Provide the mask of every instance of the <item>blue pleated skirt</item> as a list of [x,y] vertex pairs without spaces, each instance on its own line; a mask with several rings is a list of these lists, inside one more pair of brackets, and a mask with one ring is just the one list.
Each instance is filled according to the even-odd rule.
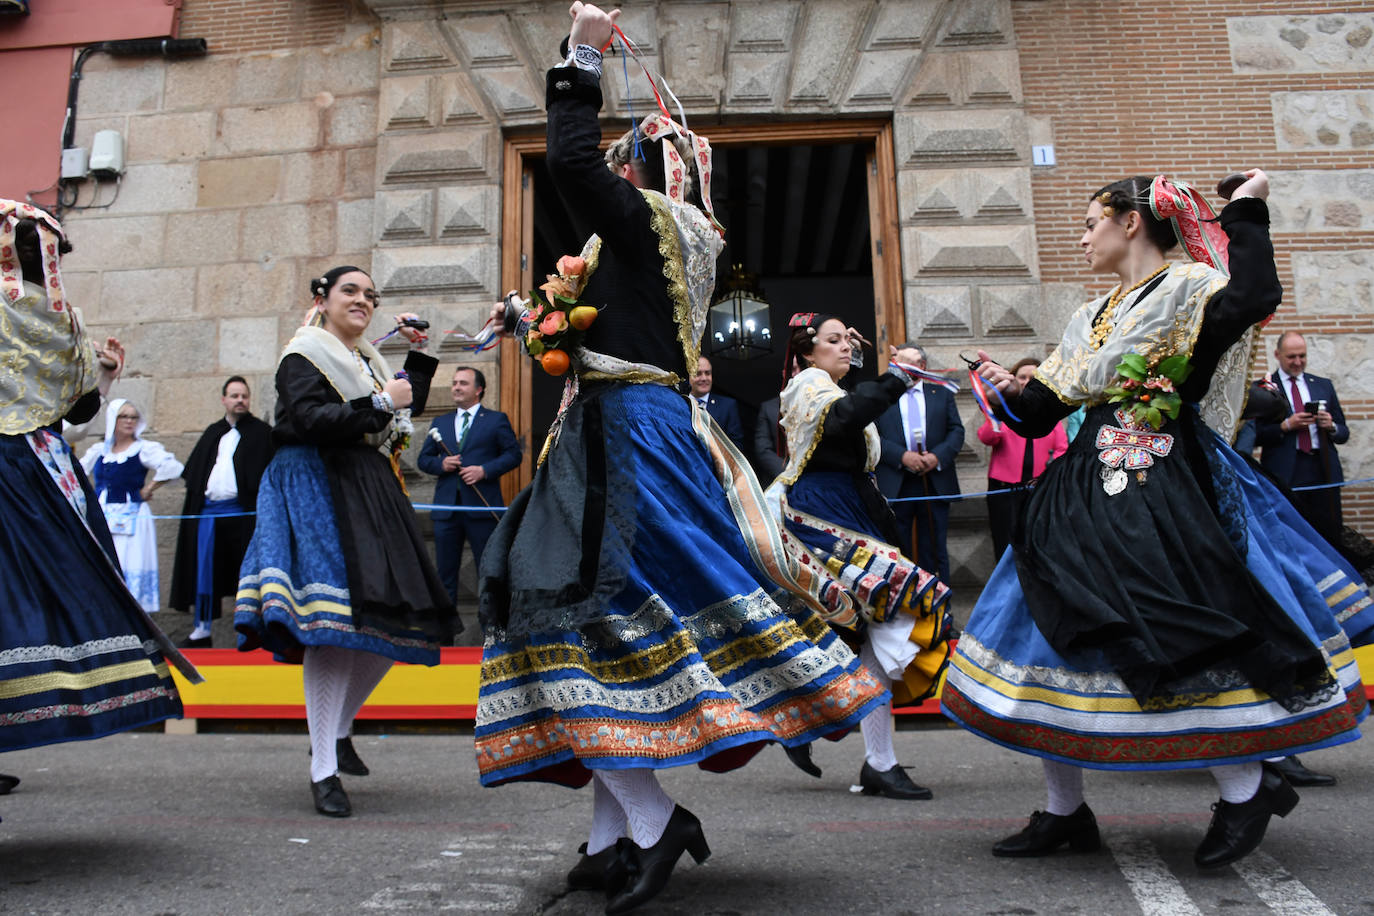
[[1300,709],[1286,708],[1238,677],[1194,702],[1142,707],[1106,662],[1069,664],[1042,636],[1026,606],[1011,549],[1002,556],[958,643],[942,696],[942,711],[964,727],[1009,748],[1069,764],[1093,768],[1137,770],[1174,769],[1253,761],[1331,746],[1359,738],[1358,724],[1367,714],[1367,702],[1347,632],[1362,632],[1372,624],[1369,594],[1358,577],[1297,514],[1270,482],[1213,435],[1210,442],[1221,474],[1234,481],[1232,510],[1244,516],[1245,566],[1321,652],[1339,689]]
[[[817,613],[793,605],[756,566],[683,397],[659,385],[618,386],[599,395],[607,424],[623,431],[606,455],[610,474],[633,487],[634,527],[625,564],[625,585],[591,622],[569,629],[537,630],[521,636],[489,635],[484,651],[475,735],[477,757],[484,785],[528,778],[582,786],[596,768],[661,768],[691,764],[718,771],[742,765],[768,741],[797,745],[849,729],[888,696]],[[536,477],[531,499],[558,499],[558,482]],[[500,524],[520,525],[519,511]],[[577,446],[567,441],[567,426],[557,448]],[[558,463],[551,457],[539,475]]]
[[154,628],[122,580],[99,504],[78,463],[73,466],[85,492],[89,532],[22,436],[0,436],[0,617],[0,751],[103,736],[182,715],[182,707],[165,658],[156,648]]
[[439,663],[439,644],[421,630],[356,624],[350,601],[348,572],[340,539],[328,476],[316,447],[290,444],[277,450],[260,483],[255,529],[242,563],[235,612],[240,651],[263,646],[279,661],[300,663],[305,646],[333,646],[375,653],[402,662],[432,665]]

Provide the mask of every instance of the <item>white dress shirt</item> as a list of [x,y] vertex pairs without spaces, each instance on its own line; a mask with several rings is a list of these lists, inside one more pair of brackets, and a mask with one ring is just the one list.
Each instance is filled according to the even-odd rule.
[[218,443],[217,458],[207,479],[205,495],[207,500],[220,501],[238,498],[238,490],[233,463],[233,456],[242,436],[234,425],[230,430],[222,436]]

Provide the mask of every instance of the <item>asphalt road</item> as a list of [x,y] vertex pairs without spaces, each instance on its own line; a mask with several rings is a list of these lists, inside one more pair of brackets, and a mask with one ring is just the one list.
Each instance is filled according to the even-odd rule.
[[[298,734],[222,733],[175,735],[146,732],[5,754],[0,770],[22,776],[22,784],[0,803],[0,912],[7,914],[292,914],[426,912],[550,914],[599,914],[605,902],[595,894],[567,891],[563,881],[589,820],[590,792],[538,785],[479,788],[470,736],[455,734],[363,734],[354,739],[373,776],[344,779],[357,813],[346,820],[316,816],[310,802],[305,737]],[[665,893],[641,912],[677,914],[1132,914],[1374,914],[1374,884],[1367,874],[1374,830],[1371,754],[1361,742],[1308,757],[1309,765],[1340,775],[1338,787],[1304,790],[1302,803],[1285,821],[1275,821],[1260,853],[1213,874],[1198,874],[1190,858],[1207,825],[1215,787],[1205,773],[1088,774],[1087,789],[1107,846],[1100,852],[1030,860],[994,859],[989,847],[1044,803],[1038,760],[1005,751],[957,729],[938,727],[898,733],[898,756],[937,797],[924,803],[879,800],[850,793],[863,755],[859,737],[816,748],[825,778],[814,780],[793,769],[778,749],[770,748],[743,770],[721,775],[680,768],[663,776],[667,791],[702,818],[714,856],[702,866],[681,865]]]

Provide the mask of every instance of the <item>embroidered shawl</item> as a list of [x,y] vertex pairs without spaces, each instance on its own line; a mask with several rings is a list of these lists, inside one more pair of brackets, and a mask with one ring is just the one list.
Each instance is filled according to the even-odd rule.
[[[1110,297],[1110,293],[1086,303],[1071,317],[1058,348],[1038,367],[1035,377],[1052,389],[1064,403],[1096,405],[1105,401],[1104,389],[1113,382],[1120,359],[1129,352],[1144,355],[1151,366],[1174,354],[1191,355],[1202,323],[1207,302],[1228,283],[1225,273],[1195,261],[1172,265],[1160,283],[1146,295],[1125,295],[1106,319],[1112,323],[1112,330],[1098,351],[1090,344],[1093,319]],[[1225,437],[1232,438],[1239,425],[1247,389],[1251,345],[1258,328],[1252,327],[1222,355],[1208,391],[1199,406],[1204,423]]]
[[[785,434],[788,451],[788,463],[773,486],[790,486],[799,477],[820,441],[822,428],[831,406],[846,394],[826,371],[811,366],[799,373],[790,380],[780,395],[780,422]],[[880,452],[880,439],[875,424],[869,423],[864,430],[867,453],[864,470],[871,471],[876,467]]]
[[18,299],[0,294],[0,391],[0,434],[13,435],[27,433],[50,425],[64,417],[83,394],[97,385],[98,367],[95,352],[84,331],[80,310],[68,304],[59,310],[39,286],[25,281]]
[[[282,357],[292,354],[304,356],[323,375],[345,403],[361,397],[370,397],[377,389],[371,376],[362,369],[352,351],[330,332],[315,326],[299,327],[292,339],[282,351]],[[396,410],[391,422],[382,431],[366,435],[367,443],[389,453],[390,444],[413,431],[408,409]],[[378,382],[383,384],[393,376],[386,360],[367,339],[363,338],[358,341],[357,352],[369,361]]]

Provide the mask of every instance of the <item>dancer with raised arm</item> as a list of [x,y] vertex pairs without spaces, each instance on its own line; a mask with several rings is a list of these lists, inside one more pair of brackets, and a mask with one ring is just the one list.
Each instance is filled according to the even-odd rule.
[[[863,343],[857,332],[832,315],[800,312],[792,317],[784,368],[785,386],[780,395],[781,422],[786,438],[787,465],[766,493],[781,522],[846,584],[863,616],[858,627],[843,634],[856,647],[869,674],[893,690],[893,701],[904,705],[919,702],[932,694],[949,657],[948,588],[899,552],[896,518],[878,489],[873,473],[880,456],[880,439],[874,422],[913,388],[921,375],[894,361],[879,379],[859,383],[848,393],[838,385],[851,369],[852,353]],[[872,711],[861,723],[866,758],[858,775],[863,794],[905,800],[932,799],[932,789],[914,783],[895,758],[891,702]],[[819,777],[821,772],[809,758],[808,749],[788,748],[789,757],[804,771]]]
[[369,275],[359,268],[341,265],[310,281],[313,309],[284,351],[275,376],[278,397],[272,435],[278,446],[259,487],[256,526],[243,561],[235,615],[240,651],[265,647],[280,661],[302,664],[307,719],[311,740],[311,786],[316,811],[330,817],[348,817],[353,809],[337,773],[369,774],[348,736],[355,716],[395,661],[436,665],[440,648],[459,626],[455,608],[432,563],[399,474],[398,457],[411,432],[410,411],[423,409],[437,360],[422,352],[424,335],[403,323],[414,315],[395,316],[400,331],[412,344],[403,371],[392,374],[385,359],[364,336],[380,299]]
[[[201,679],[145,614],[125,584],[108,527],[94,491],[61,433],[61,422],[89,423],[123,364],[123,347],[111,337],[97,350],[86,337],[80,311],[66,298],[60,270],[60,256],[70,249],[59,223],[45,212],[16,201],[0,200],[0,327],[6,328],[0,343],[0,495],[0,751],[95,738],[181,716],[182,706],[167,663],[175,664],[192,683]],[[0,795],[19,784],[18,777],[0,775]]]
[[1298,569],[1276,553],[1255,521],[1266,499],[1228,445],[1241,416],[1255,324],[1274,312],[1282,296],[1268,230],[1267,177],[1258,169],[1247,171],[1216,222],[1200,193],[1164,178],[1132,177],[1104,186],[1089,198],[1081,244],[1091,271],[1118,276],[1120,284],[1075,312],[1059,345],[1025,386],[981,351],[977,373],[1006,397],[998,412],[1021,436],[1042,437],[1081,403],[1088,407],[1082,429],[1065,456],[1049,466],[1016,522],[1011,550],[1001,558],[958,644],[942,699],[945,714],[992,741],[1042,757],[1050,801],[1022,831],[995,844],[995,856],[1040,856],[1067,844],[1076,851],[1099,848],[1098,827],[1083,794],[1082,768],[1144,770],[1210,767],[1222,796],[1194,859],[1202,869],[1232,863],[1258,847],[1272,815],[1288,815],[1299,798],[1268,758],[1355,740],[1367,704],[1348,641],[1314,583],[1323,573]]
[[[709,216],[710,144],[665,116],[652,116],[600,153],[601,54],[618,13],[574,2],[568,59],[547,73],[548,170],[575,217],[596,233],[577,257],[566,257],[547,290],[578,307],[551,309],[536,326],[512,311],[510,325],[549,370],[573,369],[561,410],[531,485],[518,495],[483,551],[480,613],[485,640],[474,742],[483,785],[538,779],[578,787],[593,782],[592,822],[582,858],[568,875],[571,886],[605,891],[608,913],[626,913],[660,893],[684,850],[700,862],[710,853],[701,822],[666,794],[655,772],[691,764],[717,772],[741,766],[769,741],[795,745],[851,728],[888,696],[826,625],[822,612],[853,618],[854,610],[836,583],[795,562],[746,462],[705,411],[674,389],[694,369],[722,241]],[[568,321],[585,325],[580,346],[552,347]]]

